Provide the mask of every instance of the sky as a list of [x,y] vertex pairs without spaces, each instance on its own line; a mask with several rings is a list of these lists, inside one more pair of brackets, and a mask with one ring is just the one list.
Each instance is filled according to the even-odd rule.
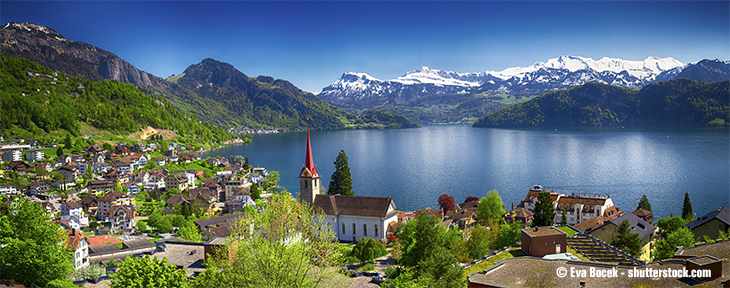
[[598,60],[603,57],[642,60],[650,56],[671,57],[685,63],[708,59],[730,60],[730,2],[637,1],[538,1],[477,1],[455,2],[425,1],[319,1],[315,2],[303,1],[231,1],[209,2],[185,1],[51,1],[4,1],[0,1],[0,22],[21,21],[50,27],[69,39],[88,43],[116,54],[138,68],[161,77],[182,73],[189,66],[210,58],[229,63],[248,76],[265,75],[287,80],[303,90],[316,93],[336,81],[346,71],[366,73],[383,80],[393,79],[423,66],[459,72],[499,71],[512,67],[521,67],[565,55],[588,57]]

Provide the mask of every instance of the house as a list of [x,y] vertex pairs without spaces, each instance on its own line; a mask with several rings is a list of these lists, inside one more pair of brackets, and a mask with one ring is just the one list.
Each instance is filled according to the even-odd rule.
[[0,186],[0,194],[4,195],[8,195],[10,196],[15,195],[19,193],[19,191],[16,186],[15,186],[11,184],[6,184],[8,185],[4,185]]
[[528,255],[536,257],[542,257],[546,255],[564,253],[567,251],[567,237],[566,233],[552,226],[526,228],[521,230],[521,248]]
[[652,223],[655,219],[653,216],[653,212],[642,208],[637,208],[636,210],[632,212],[634,214],[638,216],[645,221],[649,223]]
[[119,144],[121,145],[117,145],[114,150],[114,153],[118,155],[122,155],[126,156],[134,153],[134,151],[132,151],[132,149],[125,144]]
[[509,211],[502,215],[506,222],[506,223],[510,223],[517,222],[524,226],[528,225],[535,215],[532,211],[519,207]]
[[90,154],[93,154],[102,153],[106,151],[101,145],[89,145],[84,148],[84,151]]
[[217,156],[209,159],[208,159],[207,163],[210,165],[217,166],[215,167],[222,168],[230,166],[229,162],[225,157]]
[[[234,190],[245,187],[247,187],[243,184],[247,183],[246,179],[244,178],[240,179],[232,178],[227,181],[223,182],[223,186],[225,190],[225,200],[233,200]],[[250,188],[250,183],[249,186]]]
[[3,151],[5,152],[1,155],[3,156],[2,158],[3,162],[14,161],[20,161],[21,159],[22,154],[21,151],[17,150],[9,150],[7,151]]
[[476,213],[477,209],[478,211],[479,200],[473,200],[475,201],[464,202],[460,204],[458,204],[459,210],[466,210],[471,211]]
[[166,158],[164,157],[158,157],[150,159],[155,162],[158,166],[162,166],[166,165]]
[[602,225],[598,226],[587,232],[591,236],[593,236],[605,242],[609,242],[613,241],[618,233],[619,225],[625,220],[629,221],[630,233],[637,233],[642,242],[642,249],[643,253],[638,259],[645,261],[649,261],[651,250],[655,241],[653,238],[656,227],[640,218],[640,217],[632,213],[624,213],[624,214],[611,220],[606,222]]
[[398,208],[394,201],[391,197],[354,196],[332,195],[317,195],[311,208],[315,211],[322,211],[325,215],[324,221],[331,226],[338,240],[343,241],[356,241],[360,238],[386,239],[386,229],[391,222],[397,222]]
[[69,165],[60,166],[57,170],[63,177],[66,180],[76,181],[80,174],[79,169],[74,166]]
[[723,231],[727,233],[730,226],[730,208],[723,206],[704,215],[691,222],[686,224],[687,228],[694,233],[695,237],[699,240],[704,239],[704,235],[706,235],[712,239],[719,239],[719,231]]
[[195,151],[191,151],[191,152],[184,153],[179,156],[179,158],[183,160],[187,163],[192,162],[190,161],[200,160],[200,155],[199,153]]
[[535,207],[538,202],[537,198],[540,192],[546,191],[550,193],[552,203],[555,213],[554,223],[561,223],[564,210],[566,215],[567,224],[574,225],[591,218],[599,216],[614,217],[621,214],[621,210],[614,206],[612,199],[608,196],[590,196],[573,194],[569,195],[544,189],[540,185],[536,185],[533,189],[529,190],[527,196],[517,207],[526,209],[534,212]]
[[104,163],[106,159],[106,158],[103,153],[97,153],[92,156],[91,159],[93,163],[93,164]]
[[69,201],[61,204],[61,213],[60,220],[64,220],[68,221],[69,225],[72,229],[80,230],[81,226],[86,226],[89,224],[89,220],[83,211],[83,207],[82,203],[75,201]]
[[62,190],[66,190],[72,188],[76,186],[76,183],[72,180],[58,180],[60,181],[55,181],[51,184],[53,188],[56,188]]
[[51,189],[51,185],[48,184],[43,182],[35,182],[30,185],[30,194],[34,196],[37,196],[41,194],[46,194]]
[[31,166],[23,161],[12,161],[8,164],[8,168],[19,173],[26,173],[30,171]]
[[112,233],[116,233],[121,232],[126,234],[130,234],[134,231],[135,227],[134,219],[136,215],[136,211],[134,205],[112,205],[106,212],[104,216],[104,222],[111,222],[111,229]]
[[222,216],[197,220],[193,222],[199,227],[200,231],[203,235],[203,240],[206,241],[212,239],[216,237],[225,237],[230,236],[231,228],[239,219],[241,217],[247,217],[247,214],[243,213],[236,213]]
[[104,162],[100,162],[98,163],[94,163],[93,166],[93,173],[96,174],[101,174],[105,173],[109,170],[113,168],[112,167],[110,164]]
[[45,156],[43,150],[32,150],[25,153],[25,159],[30,162],[40,161],[44,159]]
[[65,242],[65,248],[66,246],[71,254],[72,252],[72,261],[76,270],[80,268],[88,266],[90,264],[89,259],[89,243],[87,238],[82,232],[77,229],[73,229],[67,232],[68,235]]
[[71,156],[72,158],[72,162],[76,163],[78,162],[82,162],[86,161],[85,156],[82,154],[75,154]]
[[179,205],[189,205],[190,201],[188,197],[183,194],[177,194],[169,197],[166,202],[167,202],[167,206],[170,208],[174,208]]
[[416,213],[415,211],[400,211],[398,214],[398,222],[402,223],[406,223],[410,220],[417,218]]
[[456,223],[457,223],[460,229],[467,229],[472,227],[476,225],[477,222],[475,212],[467,210],[459,210],[454,212],[452,216],[450,218]]
[[211,195],[213,195],[217,196],[218,200],[218,201],[223,202],[227,199],[223,189],[222,189],[220,184],[218,183],[216,179],[212,178],[205,178],[201,180],[201,185],[211,191]]
[[89,167],[89,163],[85,162],[81,161],[83,162],[76,162],[74,165],[78,170],[79,175],[86,175],[87,171]]
[[197,171],[195,170],[182,170],[180,171],[175,171],[170,173],[173,174],[178,174],[184,176],[186,180],[188,190],[189,189],[197,188],[195,187],[196,175]]
[[179,190],[179,191],[188,190],[187,179],[184,175],[170,173],[165,178],[165,188],[169,190],[175,188]]
[[60,165],[63,165],[67,163],[73,163],[72,156],[68,155],[62,155],[58,157],[58,162],[62,164]]
[[255,202],[251,197],[249,189],[241,187],[237,187],[239,188],[234,189],[234,194],[231,200],[226,201],[224,210],[230,213],[238,212],[242,211],[244,206],[255,206]]
[[98,204],[97,199],[90,195],[86,195],[82,200],[82,205],[88,210],[92,209],[92,207],[95,211],[98,206]]
[[36,168],[40,168],[44,169],[48,172],[50,172],[54,170],[54,166],[50,165],[52,164],[48,162],[40,162],[36,164]]
[[110,191],[101,198],[97,199],[98,207],[97,215],[97,219],[102,220],[106,217],[110,217],[114,215],[114,214],[107,215],[107,212],[114,206],[120,205],[124,206],[128,205],[134,207],[134,198],[129,197],[129,195],[116,191]]
[[198,213],[203,213],[206,215],[210,215],[215,204],[217,200],[211,192],[211,191],[205,188],[199,188],[197,189],[193,189],[189,191],[189,198],[191,206],[193,212]]
[[139,185],[135,183],[128,182],[124,184],[122,184],[122,187],[127,189],[127,193],[132,196],[133,196],[139,193],[141,190]]
[[112,190],[114,186],[114,182],[105,180],[97,180],[95,181],[89,181],[87,187],[91,193],[97,194],[96,193],[111,191]]
[[263,176],[266,177],[268,176],[268,172],[267,172],[266,168],[262,167],[254,167],[256,168],[252,168],[252,173],[255,173]]

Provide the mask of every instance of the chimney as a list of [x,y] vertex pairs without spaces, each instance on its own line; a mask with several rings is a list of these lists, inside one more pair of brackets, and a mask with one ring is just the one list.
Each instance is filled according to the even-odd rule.
[[578,287],[584,288],[586,284],[586,281],[585,280],[581,280],[580,282],[580,286]]
[[511,205],[511,210],[514,210],[514,202],[512,202]]
[[534,232],[537,232],[539,228],[540,227],[535,227],[534,230]]

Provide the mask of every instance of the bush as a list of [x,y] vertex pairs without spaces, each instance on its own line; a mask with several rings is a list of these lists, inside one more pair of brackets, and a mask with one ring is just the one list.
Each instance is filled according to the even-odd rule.
[[[76,271],[75,278],[78,280],[91,279],[100,277],[106,275],[106,270],[105,266],[94,264],[89,265],[89,266],[81,268]],[[110,265],[112,266],[116,265],[115,263],[114,265]]]
[[361,269],[363,270],[361,271],[370,271],[374,270],[373,264],[372,263],[368,263],[364,265],[363,265]]
[[110,259],[112,260],[108,261],[106,265],[107,267],[112,266],[117,266],[118,264],[114,259]]
[[68,279],[54,279],[48,283],[46,287],[49,288],[77,288],[80,286],[75,285],[73,282]]

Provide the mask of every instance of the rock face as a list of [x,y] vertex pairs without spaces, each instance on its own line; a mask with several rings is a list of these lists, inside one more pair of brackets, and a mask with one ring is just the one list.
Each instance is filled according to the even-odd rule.
[[146,87],[165,80],[161,78],[140,70],[112,53],[88,44],[67,39],[57,32],[50,28],[29,23],[11,22],[4,25],[0,31],[0,41],[2,41],[2,52],[6,54],[25,58],[31,60],[55,70],[63,71],[69,74],[87,77],[92,80],[110,79],[133,84],[139,87]]

